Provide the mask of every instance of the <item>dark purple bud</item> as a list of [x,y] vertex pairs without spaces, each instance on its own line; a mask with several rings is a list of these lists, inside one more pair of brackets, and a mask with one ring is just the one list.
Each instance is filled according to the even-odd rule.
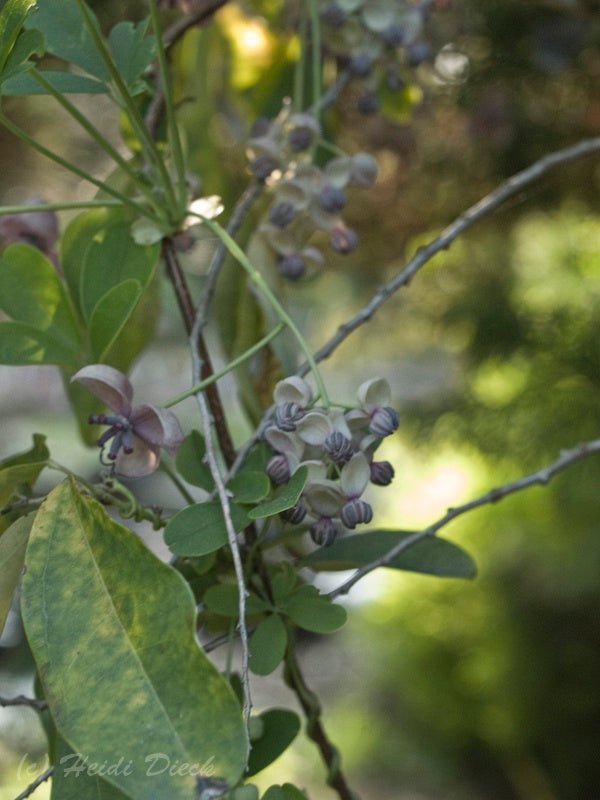
[[291,478],[291,473],[287,458],[283,455],[279,454],[272,457],[267,463],[265,470],[267,474],[274,484],[279,485],[286,483]]
[[338,465],[342,465],[349,461],[354,452],[354,448],[351,441],[340,432],[334,432],[325,439],[324,448],[331,459]]
[[368,92],[359,96],[357,100],[357,109],[361,114],[368,115],[372,115],[378,112],[380,105],[379,100],[376,94],[372,92]]
[[293,254],[288,256],[284,256],[279,259],[277,263],[277,270],[282,276],[290,280],[298,280],[305,274],[306,268],[304,260],[299,255]]
[[322,18],[324,23],[329,26],[335,28],[340,27],[347,20],[347,12],[334,2],[331,2],[325,7],[321,13]]
[[398,92],[405,88],[405,82],[398,73],[394,70],[388,70],[386,77],[386,84],[389,90],[393,92]]
[[345,254],[349,253],[357,247],[358,243],[358,236],[354,230],[346,226],[337,226],[332,232],[330,236],[330,244],[335,251],[341,254]]
[[307,508],[301,497],[299,501],[295,506],[280,513],[280,517],[285,521],[295,525],[299,524],[305,519],[307,512]]
[[399,47],[404,43],[405,33],[401,25],[397,24],[393,24],[381,31],[380,36],[385,45],[395,48]]
[[295,152],[300,152],[308,149],[311,145],[315,136],[315,131],[307,126],[298,126],[291,130],[288,137],[288,142],[291,149]]
[[250,138],[256,138],[268,135],[271,126],[271,122],[268,118],[264,117],[258,117],[253,123],[250,132]]
[[372,507],[366,502],[359,499],[352,499],[345,504],[341,511],[341,517],[342,521],[347,528],[354,529],[358,524],[367,523],[371,521],[373,517]]
[[390,484],[395,474],[394,469],[390,462],[386,461],[381,461],[377,462],[373,461],[370,466],[370,479],[373,484],[381,486],[386,486]]
[[270,176],[272,172],[280,167],[279,161],[272,156],[265,154],[261,154],[254,159],[250,164],[250,170],[258,180],[263,181]]
[[352,75],[359,77],[366,77],[371,73],[373,66],[373,59],[366,53],[359,53],[351,57],[348,64],[348,68]]
[[369,431],[378,437],[384,437],[394,432],[399,427],[399,415],[397,411],[390,407],[379,407],[373,413],[369,425]]
[[338,532],[337,526],[330,517],[322,516],[310,528],[310,535],[315,544],[322,546],[330,546],[334,542]]
[[285,201],[274,204],[271,208],[269,215],[269,219],[272,224],[283,229],[291,222],[295,215],[295,209],[292,203]]
[[304,409],[298,403],[292,402],[285,402],[277,405],[275,412],[275,420],[277,427],[281,430],[290,432],[296,430],[296,424],[304,417]]
[[431,59],[432,53],[430,46],[424,42],[417,42],[412,44],[407,48],[408,62],[411,67],[415,67],[426,61]]
[[319,204],[324,211],[335,214],[341,211],[346,204],[346,197],[342,189],[332,184],[326,184],[320,191],[318,197]]

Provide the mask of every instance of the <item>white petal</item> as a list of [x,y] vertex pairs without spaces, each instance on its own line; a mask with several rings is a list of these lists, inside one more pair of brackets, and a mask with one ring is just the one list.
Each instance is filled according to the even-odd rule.
[[344,414],[341,410],[337,410],[331,413],[331,418],[334,431],[341,433],[348,439],[352,439],[352,434]]
[[333,517],[338,516],[345,501],[345,499],[338,486],[333,481],[321,480],[317,480],[306,486],[303,495],[311,510],[318,515]]
[[159,449],[148,444],[134,434],[133,439],[133,453],[127,454],[122,450],[119,451],[115,464],[115,470],[120,475],[128,477],[143,477],[152,473],[158,468],[160,460]]
[[309,404],[312,398],[312,393],[308,384],[301,378],[297,376],[291,376],[277,383],[274,392],[274,399],[276,404],[288,402],[294,402],[303,407]]
[[327,467],[321,460],[304,460],[298,464],[298,466],[292,471],[295,471],[298,467],[303,466],[307,467],[308,471],[308,475],[307,482],[310,481],[320,480],[325,478],[327,473]]
[[305,442],[312,445],[322,445],[327,437],[333,432],[333,426],[331,421],[327,415],[321,411],[315,410],[307,414],[297,423],[296,428],[298,436]]
[[302,457],[304,446],[295,434],[283,431],[275,426],[271,426],[265,432],[264,437],[274,450],[288,457],[288,463],[291,456],[293,456],[298,460]]
[[360,497],[368,485],[370,477],[370,468],[367,458],[363,452],[359,452],[354,454],[350,460],[343,468],[341,474],[341,483],[344,494],[349,498],[355,498]]
[[133,388],[128,378],[118,370],[108,365],[97,364],[84,367],[72,376],[71,382],[80,382],[93,394],[105,403],[108,408],[127,418],[131,412],[131,400],[133,396]]
[[357,393],[359,401],[364,408],[368,411],[372,411],[379,407],[391,406],[391,392],[389,384],[387,380],[383,378],[375,378],[364,383],[360,386]]

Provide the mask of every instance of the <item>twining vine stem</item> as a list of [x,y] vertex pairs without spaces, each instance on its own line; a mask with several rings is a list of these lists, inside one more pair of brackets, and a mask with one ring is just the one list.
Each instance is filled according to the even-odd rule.
[[377,568],[386,566],[399,555],[425,538],[435,536],[440,529],[457,517],[485,505],[494,503],[514,493],[536,485],[546,485],[555,475],[581,460],[589,456],[600,452],[600,439],[595,439],[581,444],[571,449],[562,451],[557,459],[539,470],[500,486],[493,488],[484,494],[466,503],[448,509],[444,515],[428,527],[405,538],[385,554],[360,568],[346,581],[328,595],[333,598],[346,593],[362,578]]

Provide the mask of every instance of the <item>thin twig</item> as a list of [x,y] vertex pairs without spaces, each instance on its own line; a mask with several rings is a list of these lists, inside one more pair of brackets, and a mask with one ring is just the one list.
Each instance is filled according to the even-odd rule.
[[54,771],[54,766],[50,766],[40,775],[20,794],[14,800],[24,800],[30,796],[39,786],[51,777]]
[[[398,289],[408,284],[414,275],[439,252],[448,248],[452,242],[474,224],[489,214],[508,199],[555,168],[591,154],[600,152],[600,137],[595,137],[546,155],[529,167],[511,177],[453,221],[442,233],[426,245],[419,248],[415,254],[395,276],[380,287],[369,302],[349,320],[340,326],[337,331],[315,354],[315,360],[319,362],[329,357],[350,334],[363,324],[369,321],[382,304]],[[310,367],[305,362],[296,373],[302,376],[309,372]]]
[[0,697],[0,707],[23,706],[27,706],[39,711],[45,710],[48,706],[47,701],[40,699],[27,697],[23,695],[20,695],[13,698],[8,698]]
[[[244,696],[244,719],[249,722],[252,705],[250,693],[248,635],[246,624],[246,598],[247,594],[244,577],[244,573],[236,531],[232,520],[229,496],[220,471],[212,441],[212,428],[209,410],[204,394],[200,393],[196,395],[203,423],[206,452],[206,459],[217,490],[233,559],[239,596],[239,630],[242,647],[242,664],[241,673]],[[197,378],[201,365],[196,361],[194,370]],[[192,342],[192,353],[196,352]]]
[[600,438],[580,444],[572,449],[562,451],[557,459],[542,469],[490,490],[484,494],[464,504],[448,509],[445,515],[428,527],[405,538],[381,557],[360,568],[346,581],[328,595],[333,598],[346,593],[362,578],[377,568],[385,566],[394,560],[397,556],[425,538],[435,536],[440,529],[457,517],[479,507],[496,502],[514,493],[528,488],[534,485],[546,485],[557,474],[577,462],[593,454],[600,452]]

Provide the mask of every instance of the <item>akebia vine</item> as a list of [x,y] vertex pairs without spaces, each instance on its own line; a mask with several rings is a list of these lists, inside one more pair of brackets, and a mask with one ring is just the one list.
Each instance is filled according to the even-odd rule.
[[[458,507],[423,531],[380,530],[368,487],[394,487],[394,465],[379,456],[381,443],[399,429],[400,417],[386,375],[363,375],[353,397],[337,397],[318,365],[441,249],[525,184],[566,161],[600,152],[600,139],[591,139],[547,157],[500,187],[419,252],[318,350],[312,349],[292,311],[297,284],[318,278],[332,257],[344,256],[346,264],[361,247],[360,235],[344,219],[348,197],[375,186],[379,165],[369,152],[348,153],[329,138],[327,115],[341,94],[349,92],[359,113],[372,115],[405,90],[417,67],[431,58],[427,21],[448,3],[389,0],[303,0],[297,3],[296,64],[290,70],[290,97],[277,97],[272,118],[258,118],[248,139],[238,141],[240,164],[247,157],[247,188],[231,208],[190,172],[179,108],[189,100],[178,95],[169,62],[172,48],[199,23],[207,24],[225,1],[150,2],[148,19],[120,22],[106,34],[85,0],[6,0],[0,11],[0,92],[3,97],[44,94],[54,99],[112,163],[111,179],[102,180],[39,141],[0,111],[0,123],[23,142],[99,190],[94,199],[47,203],[38,199],[0,209],[0,363],[11,366],[50,364],[60,371],[82,438],[100,451],[97,476],[88,480],[53,458],[42,434],[34,434],[31,448],[0,461],[0,624],[21,578],[20,609],[37,669],[37,697],[2,699],[2,704],[26,704],[44,714],[51,766],[19,796],[28,797],[43,780],[52,779],[52,800],[101,797],[115,800],[307,800],[306,787],[284,782],[260,792],[252,778],[280,756],[301,730],[300,715],[286,708],[253,709],[252,675],[269,675],[280,667],[325,768],[324,779],[341,800],[358,800],[329,735],[320,700],[306,683],[296,648],[299,631],[326,635],[344,626],[348,612],[335,600],[375,568],[410,569],[435,576],[474,577],[475,565],[466,551],[436,534],[453,517],[550,478],[573,463],[600,451],[598,439],[568,450],[546,467]],[[192,361],[190,389],[171,398],[159,384],[134,402],[130,370],[142,350],[155,344],[161,279],[175,295]],[[231,306],[221,316],[214,300],[225,262],[237,277],[236,292],[261,322],[215,372],[204,333],[210,316],[227,332]],[[69,98],[88,93],[108,96],[121,122],[128,154],[107,139]],[[237,379],[252,436],[235,447],[217,382],[227,374]],[[195,259],[195,240],[208,235],[218,244],[199,297],[194,299],[181,258]],[[170,512],[143,503],[138,481],[157,471],[179,491],[180,507]],[[144,521],[160,533],[172,556],[168,564],[154,556],[131,528]],[[357,571],[327,595],[317,588],[315,574],[345,568]],[[197,401],[198,423],[183,431],[176,406],[191,396]],[[207,655],[218,646],[229,647],[228,667],[221,673]],[[269,366],[254,385],[244,370],[267,354]],[[56,212],[77,211],[60,235]],[[43,471],[57,479],[49,493],[38,488]],[[233,642],[240,637],[241,656],[234,659]]]

